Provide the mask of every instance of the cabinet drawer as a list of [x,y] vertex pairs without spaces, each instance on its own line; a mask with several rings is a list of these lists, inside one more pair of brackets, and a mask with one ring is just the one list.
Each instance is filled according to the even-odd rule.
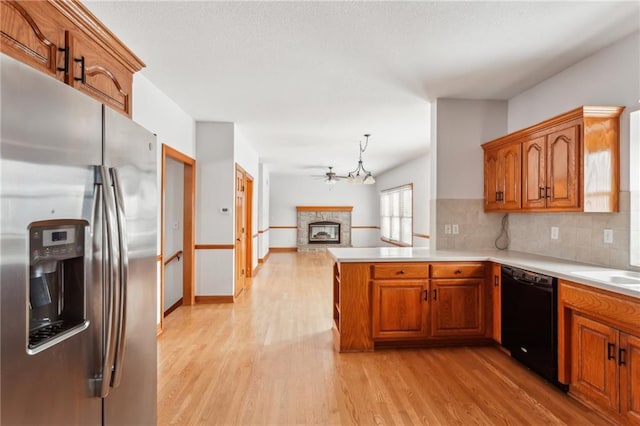
[[477,262],[473,263],[453,263],[431,264],[431,278],[460,278],[479,277],[483,277],[485,272],[485,264],[481,262]]
[[371,274],[374,279],[401,279],[428,278],[428,264],[410,263],[387,263],[383,264],[373,264]]

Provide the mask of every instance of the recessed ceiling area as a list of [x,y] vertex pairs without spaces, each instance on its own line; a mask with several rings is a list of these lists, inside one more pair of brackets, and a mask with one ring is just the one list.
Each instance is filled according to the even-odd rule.
[[329,165],[340,175],[356,167],[360,142],[370,132],[370,143],[363,157],[366,167],[376,175],[429,151],[430,135],[430,102],[440,97],[476,99],[508,99],[640,28],[640,2],[573,2],[446,2],[343,2],[85,1],[85,5],[148,65],[140,73],[196,120],[231,122],[274,173],[322,174]]

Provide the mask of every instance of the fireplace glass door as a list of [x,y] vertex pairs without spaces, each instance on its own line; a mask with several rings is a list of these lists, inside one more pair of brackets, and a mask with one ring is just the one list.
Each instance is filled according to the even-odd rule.
[[335,222],[317,222],[309,224],[309,244],[340,244],[340,224]]

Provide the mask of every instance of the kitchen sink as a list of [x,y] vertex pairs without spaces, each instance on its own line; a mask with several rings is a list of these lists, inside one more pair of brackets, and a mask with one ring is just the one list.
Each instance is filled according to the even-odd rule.
[[630,271],[618,270],[599,270],[597,271],[585,271],[573,272],[573,274],[586,278],[595,280],[626,287],[630,287],[634,289],[640,290],[640,273]]

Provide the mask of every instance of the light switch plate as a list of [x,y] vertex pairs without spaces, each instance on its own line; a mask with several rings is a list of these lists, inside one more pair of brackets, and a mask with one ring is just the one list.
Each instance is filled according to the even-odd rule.
[[450,234],[452,233],[451,224],[445,224],[444,229],[445,234]]
[[613,231],[610,229],[604,229],[604,243],[608,243],[609,244],[613,243]]
[[455,235],[459,234],[459,225],[457,224],[453,224],[452,227],[452,233]]
[[559,235],[559,228],[555,226],[552,226],[551,229],[551,239],[556,240],[558,239]]

